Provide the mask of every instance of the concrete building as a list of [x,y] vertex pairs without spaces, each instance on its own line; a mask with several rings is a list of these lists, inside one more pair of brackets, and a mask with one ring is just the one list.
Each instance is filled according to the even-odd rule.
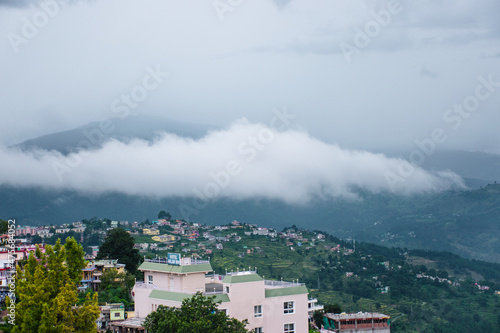
[[364,312],[359,312],[357,313],[346,313],[336,314],[328,313],[324,315],[324,328],[332,332],[346,333],[363,332],[390,333],[390,317],[380,313]]
[[145,228],[143,229],[142,230],[144,235],[148,235],[152,236],[159,235],[159,231],[158,229],[150,228]]
[[118,273],[125,273],[125,264],[120,264],[117,259],[107,259],[103,260],[97,260],[89,261],[86,267],[82,271],[82,277],[81,284],[78,290],[83,291],[89,288],[96,292],[99,288],[99,285],[101,281],[100,278],[105,271],[112,269],[116,269]]
[[144,274],[145,282],[136,282],[133,291],[136,318],[144,318],[160,306],[179,307],[184,299],[191,297],[197,292],[201,292],[207,295],[215,295],[217,301],[221,301],[219,309],[226,312],[228,316],[241,320],[247,319],[249,323],[247,328],[259,332],[277,333],[281,332],[294,333],[308,332],[308,312],[317,300],[308,300],[308,290],[303,283],[265,280],[254,271],[244,271],[228,273],[224,276],[211,274],[212,268],[209,261],[182,258],[177,254],[176,260],[158,259],[146,260],[139,268]]
[[125,309],[123,303],[107,303],[103,306],[100,306],[100,315],[97,321],[97,325],[99,330],[105,330],[109,327],[112,322],[117,321],[123,321],[125,318]]
[[153,240],[157,242],[175,242],[176,238],[176,237],[172,235],[165,234],[163,235],[155,236],[151,237],[152,239]]
[[9,292],[9,283],[15,270],[15,266],[14,266],[12,261],[5,259],[1,259],[0,262],[0,303],[4,301]]
[[44,238],[50,237],[54,234],[49,232],[51,231],[50,230],[45,228],[43,229],[38,229],[36,233],[41,237]]
[[36,228],[33,228],[29,226],[22,226],[18,225],[15,230],[15,235],[18,236],[24,235],[24,236],[28,234],[32,235],[36,233]]
[[[6,247],[0,247],[0,260],[7,260],[14,259],[16,263],[21,260],[28,258],[29,254],[36,251],[36,245],[22,245],[18,243],[19,239],[16,239],[16,244],[14,248]],[[45,252],[45,249],[43,245],[39,245],[41,252]],[[10,251],[14,250],[14,252]]]

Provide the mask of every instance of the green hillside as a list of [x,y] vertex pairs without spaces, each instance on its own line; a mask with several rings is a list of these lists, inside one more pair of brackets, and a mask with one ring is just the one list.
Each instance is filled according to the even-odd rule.
[[[483,333],[500,332],[500,264],[462,258],[449,252],[392,248],[370,243],[341,240],[323,231],[307,230],[294,226],[278,230],[266,230],[267,235],[257,235],[258,229],[253,225],[235,223],[222,227],[195,224],[179,221],[167,226],[157,226],[161,234],[171,234],[176,236],[176,240],[168,243],[159,243],[140,252],[145,258],[166,257],[168,252],[182,253],[186,257],[210,258],[215,273],[224,274],[228,271],[255,269],[266,279],[305,283],[312,297],[316,297],[321,304],[337,304],[346,312],[376,311],[391,315],[391,332],[466,332]],[[83,235],[83,246],[88,250],[88,245],[99,245],[103,240],[102,233],[111,225],[111,220],[82,220],[87,227]],[[150,236],[141,234],[142,228],[152,226],[141,222],[138,226],[124,224],[134,235],[136,243],[155,243]],[[76,236],[72,234],[59,234],[47,239],[46,243],[54,243],[58,237]]]
[[20,225],[59,224],[73,222],[85,217],[111,217],[119,220],[142,221],[156,217],[150,213],[166,209],[174,215],[193,221],[214,225],[223,224],[236,219],[240,221],[280,228],[294,224],[300,227],[316,228],[330,232],[343,239],[352,238],[357,240],[405,248],[418,248],[452,252],[465,257],[500,263],[500,185],[492,184],[479,189],[463,191],[450,191],[407,196],[398,196],[387,193],[374,194],[359,192],[360,200],[319,199],[304,205],[289,205],[277,200],[215,200],[188,216],[183,216],[179,208],[182,205],[192,205],[192,198],[153,199],[113,193],[104,195],[86,195],[68,191],[60,192],[31,188],[21,189],[4,186],[0,187],[0,215],[4,218],[16,217]]
[[[451,253],[420,250],[409,251],[366,243],[346,242],[320,231],[308,231],[294,227],[286,229],[275,237],[247,235],[252,229],[249,225],[221,231],[209,231],[214,235],[221,237],[236,234],[242,239],[223,242],[223,249],[215,250],[215,241],[200,240],[194,243],[183,238],[173,245],[173,251],[206,258],[206,249],[214,250],[209,256],[216,273],[223,274],[227,271],[255,269],[266,279],[271,279],[305,283],[313,297],[323,304],[337,304],[346,312],[381,312],[391,316],[391,332],[466,332],[483,333],[500,332],[500,296],[493,292],[500,289],[500,264],[464,259]],[[167,250],[155,250],[146,254],[151,257],[166,255]]]

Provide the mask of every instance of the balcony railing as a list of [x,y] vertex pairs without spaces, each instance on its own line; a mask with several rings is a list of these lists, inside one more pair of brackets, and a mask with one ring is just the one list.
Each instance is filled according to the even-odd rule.
[[220,291],[206,291],[202,294],[207,295],[214,295],[223,294],[226,292],[222,291],[218,290]]
[[[181,266],[192,265],[210,264],[209,263],[211,262],[208,260],[203,260],[187,258],[182,258],[181,261]],[[162,264],[168,264],[167,258],[155,258],[153,259],[145,259],[145,262],[157,263]]]
[[147,283],[143,281],[136,281],[135,286],[134,288],[149,289],[159,289],[159,287],[157,285],[149,283]]
[[275,288],[295,287],[299,286],[303,286],[305,285],[304,283],[294,282],[282,281],[268,280],[264,280],[264,282],[266,287]]

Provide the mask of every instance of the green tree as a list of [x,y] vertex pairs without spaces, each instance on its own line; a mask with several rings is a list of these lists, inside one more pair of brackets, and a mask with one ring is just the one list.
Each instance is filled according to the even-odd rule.
[[172,217],[170,213],[163,210],[161,211],[160,211],[158,215],[158,219],[162,219],[164,218],[168,220],[170,220]]
[[341,313],[342,311],[341,307],[336,303],[334,304],[325,304],[324,307],[324,311],[327,313],[335,313],[333,314]]
[[324,312],[316,310],[313,314],[313,318],[314,322],[318,328],[321,328],[323,323]]
[[158,229],[160,233],[161,234],[165,234],[173,231],[174,229],[170,226],[166,225],[162,225],[158,227]]
[[174,333],[197,333],[201,332],[222,333],[245,333],[249,332],[244,328],[247,324],[247,319],[241,322],[236,319],[228,317],[224,312],[218,310],[217,306],[221,303],[214,301],[215,296],[207,297],[199,292],[190,298],[184,299],[180,308],[176,308],[161,306],[154,312],[150,313],[146,318],[144,325],[148,332],[153,333],[167,332]]
[[68,237],[64,246],[66,251],[66,264],[68,269],[68,273],[70,278],[75,284],[79,283],[82,277],[81,271],[85,266],[85,261],[84,259],[85,253],[81,245],[77,243],[75,239]]
[[108,231],[105,241],[100,247],[96,259],[118,259],[118,262],[126,265],[126,270],[133,274],[137,273],[137,268],[141,258],[138,252],[138,249],[134,249],[135,242],[133,237],[126,231],[122,228],[116,228]]
[[6,234],[8,231],[8,221],[7,221],[0,219],[0,234]]
[[36,234],[32,236],[31,241],[32,244],[38,244],[43,242],[43,240],[41,236],[37,234]]
[[127,272],[123,273],[119,273],[116,269],[113,268],[105,271],[100,278],[101,282],[99,285],[99,300],[102,304],[103,302],[114,303],[118,303],[122,302],[126,307],[130,306],[131,301],[130,294],[133,287],[135,283],[135,276]]
[[89,293],[81,306],[75,306],[78,302],[78,293],[76,285],[70,275],[70,264],[64,264],[68,258],[68,252],[59,239],[54,246],[47,245],[44,254],[38,247],[35,253],[31,253],[24,267],[17,266],[17,284],[16,293],[17,299],[15,325],[11,332],[96,332],[96,321],[100,313],[96,293],[91,297]]

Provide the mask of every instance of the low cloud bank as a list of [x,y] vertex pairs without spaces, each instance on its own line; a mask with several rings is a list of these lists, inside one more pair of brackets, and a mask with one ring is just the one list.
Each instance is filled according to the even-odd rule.
[[173,196],[196,197],[201,199],[230,198],[242,199],[263,197],[282,200],[288,203],[304,203],[315,198],[355,198],[358,189],[375,193],[383,191],[404,194],[443,190],[454,187],[464,187],[463,179],[449,171],[430,173],[401,159],[389,158],[381,154],[343,149],[334,144],[329,144],[316,139],[304,132],[295,130],[277,131],[266,125],[251,123],[243,119],[222,130],[214,131],[197,140],[189,139],[165,133],[152,142],[136,140],[126,143],[115,141],[108,142],[100,149],[80,151],[66,156],[54,151],[23,151],[5,148],[0,150],[0,184],[16,186],[37,186],[53,189],[68,189],[88,193],[116,192],[154,197],[169,197]]

